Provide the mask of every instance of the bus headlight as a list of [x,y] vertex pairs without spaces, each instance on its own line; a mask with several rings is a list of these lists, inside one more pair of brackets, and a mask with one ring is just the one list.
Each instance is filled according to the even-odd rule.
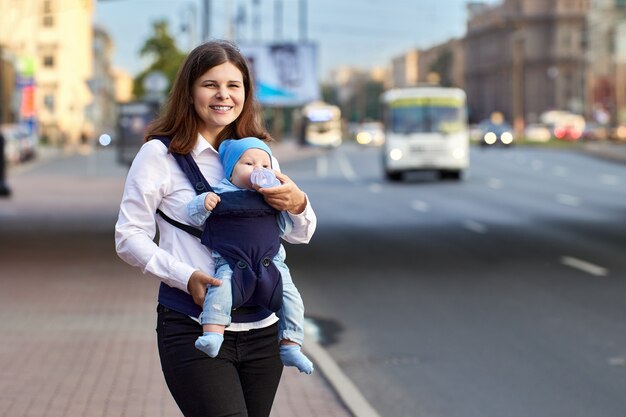
[[488,145],[492,145],[493,144],[497,141],[497,137],[495,133],[493,132],[489,132],[484,135],[484,140]]
[[510,132],[506,131],[501,134],[500,139],[504,145],[505,144],[508,145],[512,143],[513,141],[513,136]]
[[359,132],[356,137],[357,142],[364,145],[369,143],[372,142],[372,135],[368,132]]
[[403,154],[401,150],[396,148],[390,151],[389,154],[390,159],[395,160],[395,161],[400,160],[403,156]]
[[466,154],[464,149],[462,148],[454,148],[452,152],[453,157],[456,159],[462,159],[464,158]]

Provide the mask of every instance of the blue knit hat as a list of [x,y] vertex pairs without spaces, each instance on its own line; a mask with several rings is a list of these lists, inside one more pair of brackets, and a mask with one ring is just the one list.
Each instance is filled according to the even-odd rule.
[[225,178],[230,179],[235,165],[245,151],[253,148],[260,149],[268,153],[270,157],[270,162],[271,164],[272,153],[269,147],[261,140],[255,137],[247,137],[240,139],[232,139],[224,140],[220,145],[218,151],[220,160],[224,170]]

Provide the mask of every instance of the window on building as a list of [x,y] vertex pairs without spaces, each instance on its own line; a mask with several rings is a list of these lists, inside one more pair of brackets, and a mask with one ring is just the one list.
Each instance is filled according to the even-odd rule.
[[51,0],[44,0],[43,3],[43,14],[42,12],[43,18],[43,26],[48,27],[50,27],[54,25],[53,9],[52,2]]
[[43,66],[49,68],[54,67],[54,56],[52,55],[44,55],[43,58]]
[[54,112],[54,103],[55,105],[54,95],[50,93],[44,95],[44,100],[43,98],[45,108],[51,112],[51,113]]

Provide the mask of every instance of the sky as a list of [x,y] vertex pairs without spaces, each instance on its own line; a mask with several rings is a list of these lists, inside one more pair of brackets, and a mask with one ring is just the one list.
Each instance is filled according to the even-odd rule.
[[[466,0],[222,0],[211,0],[211,17],[209,23],[209,35],[213,38],[233,38],[237,41],[249,42],[297,41],[304,37],[318,46],[318,73],[321,79],[326,77],[329,71],[342,65],[365,69],[388,65],[392,59],[414,48],[426,48],[455,37],[463,37],[466,26]],[[169,22],[170,32],[174,35],[181,50],[187,51],[200,42],[203,30],[201,20],[203,0],[97,0],[94,22],[108,31],[115,44],[114,65],[134,75],[141,71],[148,63],[140,58],[138,52],[145,41],[151,36],[152,22],[163,19]],[[303,3],[307,12],[306,31],[299,28],[300,17],[299,8]],[[243,15],[242,24],[236,27],[228,24],[238,14]],[[282,13],[277,13],[276,4],[282,5]],[[487,0],[486,3],[498,3],[498,0]]]

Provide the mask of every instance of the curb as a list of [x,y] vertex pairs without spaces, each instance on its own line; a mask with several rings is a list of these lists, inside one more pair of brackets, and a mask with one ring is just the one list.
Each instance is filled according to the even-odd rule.
[[368,402],[358,389],[340,368],[337,364],[322,346],[314,340],[314,337],[307,332],[307,340],[303,348],[312,359],[325,379],[326,379],[338,396],[354,417],[380,417],[376,410]]

